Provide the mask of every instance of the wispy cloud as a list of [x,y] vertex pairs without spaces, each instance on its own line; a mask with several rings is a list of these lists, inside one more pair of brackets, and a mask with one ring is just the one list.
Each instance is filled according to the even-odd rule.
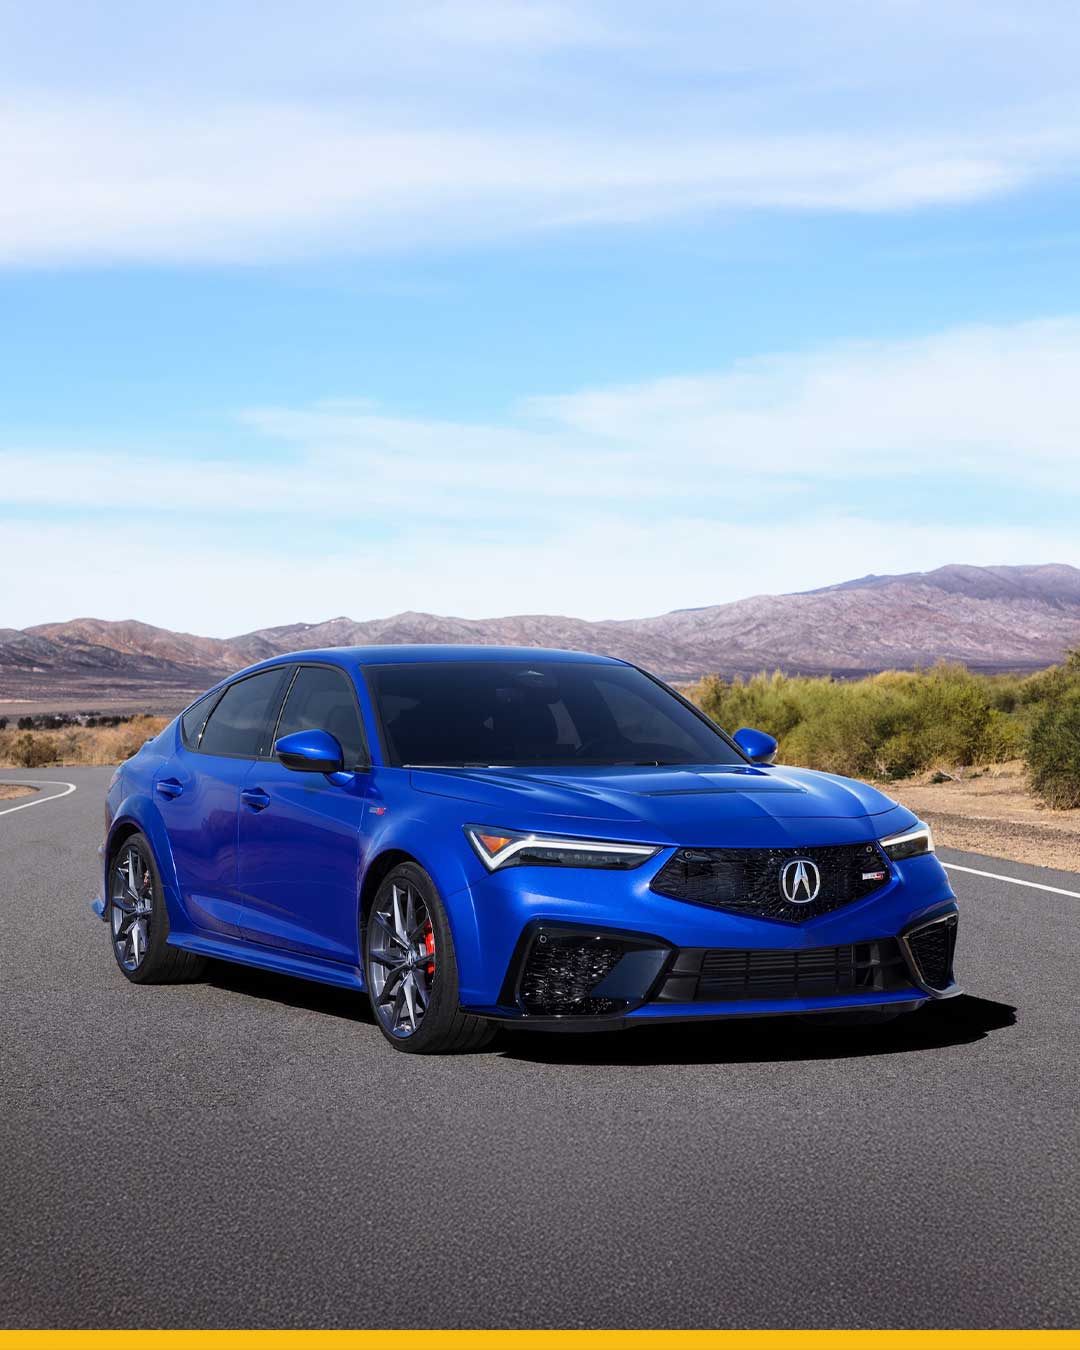
[[728,210],[881,212],[982,199],[1080,163],[1080,130],[1049,145],[1038,135],[993,138],[907,135],[884,141],[861,135],[728,135],[595,134],[533,126],[513,130],[398,127],[366,109],[317,110],[283,103],[164,109],[107,99],[76,104],[24,99],[0,111],[0,264],[101,260],[256,262],[326,251],[361,252],[474,242],[604,224],[622,225]]
[[229,516],[241,500],[249,511],[271,513],[306,506],[327,518],[362,519],[404,507],[426,514],[465,514],[478,502],[497,504],[500,518],[532,518],[575,496],[595,509],[623,512],[678,508],[692,482],[695,502],[718,506],[767,487],[770,497],[816,485],[832,493],[840,483],[957,481],[1000,485],[1041,482],[1066,495],[1080,495],[1080,407],[1075,391],[1080,362],[1080,319],[1065,318],[1019,324],[959,328],[910,340],[850,343],[741,361],[719,372],[522,400],[497,422],[402,417],[369,401],[330,400],[304,407],[265,407],[238,414],[247,429],[260,435],[265,451],[254,475],[249,454],[215,459],[198,453],[194,462],[128,451],[23,451],[9,444],[3,456],[0,504],[46,507],[107,506],[122,478],[147,513],[182,510]]
[[[639,522],[555,520],[542,540],[496,536],[462,526],[433,530],[428,522],[403,520],[392,541],[322,542],[305,521],[306,555],[282,555],[276,529],[235,548],[224,531],[194,524],[183,540],[183,568],[177,569],[177,540],[146,522],[126,527],[116,553],[103,545],[103,530],[88,525],[12,524],[4,526],[0,581],[6,595],[4,621],[15,627],[72,617],[136,618],[177,629],[220,637],[292,621],[319,621],[342,613],[361,620],[409,610],[470,617],[555,613],[595,619],[641,617],[760,594],[806,589],[848,578],[865,564],[880,573],[927,569],[959,560],[978,565],[1080,560],[1074,533],[1026,527],[958,525],[947,532],[917,522],[844,515],[828,515],[774,529],[694,516]],[[33,588],[20,585],[33,558]]]
[[[20,83],[0,83],[0,265],[130,260],[244,263],[302,256],[481,242],[559,230],[701,217],[746,210],[876,213],[985,200],[1076,169],[1080,161],[1080,112],[1070,34],[1051,5],[1027,5],[1020,27],[1009,5],[959,6],[824,6],[813,24],[797,5],[771,0],[753,14],[644,5],[459,3],[352,6],[321,0],[304,7],[302,24],[288,7],[208,6],[199,24],[95,6],[93,19],[53,0],[46,5],[85,60],[64,71],[45,14],[12,33],[7,65]],[[1014,58],[1021,39],[1040,73],[1036,82]]]
[[[219,632],[334,612],[373,615],[414,608],[471,615],[553,610],[593,617],[625,617],[764,591],[802,589],[866,571],[912,570],[958,560],[975,562],[1080,561],[1080,535],[1053,522],[1080,493],[1080,410],[1074,390],[1080,363],[1080,319],[959,329],[909,341],[846,345],[743,362],[718,373],[523,401],[500,422],[472,423],[398,417],[365,401],[251,410],[242,419],[262,440],[263,452],[216,459],[124,451],[109,455],[72,450],[0,451],[0,510],[6,514],[0,583],[9,598],[7,622],[104,609]],[[1034,489],[1056,508],[1045,525],[1016,522],[1015,496]],[[17,576],[26,557],[34,557],[34,587],[21,614]],[[177,539],[184,541],[184,569],[165,565]],[[239,574],[258,577],[255,588],[230,585]],[[123,548],[110,547],[119,523]]]

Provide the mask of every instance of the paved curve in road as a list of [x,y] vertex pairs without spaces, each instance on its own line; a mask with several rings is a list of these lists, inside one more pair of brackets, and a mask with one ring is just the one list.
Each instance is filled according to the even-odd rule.
[[[1076,1103],[1080,1081],[1080,900],[954,872],[962,912],[960,973],[968,994],[874,1032],[828,1033],[785,1019],[581,1037],[506,1036],[494,1049],[468,1058],[424,1059],[393,1054],[352,995],[222,966],[196,986],[133,988],[116,969],[103,925],[90,912],[107,769],[64,769],[76,793],[0,819],[0,1326],[36,1326],[1075,1326],[1080,1316],[1080,1153]],[[949,854],[957,862],[1080,891],[1080,877]]]

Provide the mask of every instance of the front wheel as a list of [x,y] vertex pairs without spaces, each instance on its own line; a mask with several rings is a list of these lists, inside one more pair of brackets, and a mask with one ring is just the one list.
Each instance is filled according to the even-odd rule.
[[478,1049],[495,1034],[488,1022],[460,1011],[455,950],[447,916],[431,877],[415,863],[405,863],[393,869],[378,888],[364,927],[364,975],[374,1014],[381,1031],[396,1049],[410,1053],[457,1053]]

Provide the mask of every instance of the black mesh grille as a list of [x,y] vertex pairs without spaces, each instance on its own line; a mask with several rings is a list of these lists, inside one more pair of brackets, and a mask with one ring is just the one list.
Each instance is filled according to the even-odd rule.
[[952,915],[944,920],[924,927],[908,935],[908,945],[922,980],[930,989],[946,989],[952,981],[952,968],[958,921],[956,915]]
[[[669,897],[747,915],[798,924],[869,895],[886,884],[890,876],[888,861],[875,843],[804,848],[744,849],[679,849],[652,879],[651,890]],[[812,862],[820,874],[820,889],[814,900],[795,904],[786,899],[780,882],[786,864],[800,860]]]
[[849,994],[890,992],[913,987],[896,939],[884,939],[871,942],[805,950],[736,949],[684,951],[658,994],[660,1001],[729,1001],[829,997]]
[[717,951],[707,953],[703,965],[699,997],[716,999],[765,998],[829,995],[847,992],[855,987],[855,949],[849,945],[801,952],[759,950],[737,951]]
[[540,1016],[598,1015],[617,1011],[624,1006],[624,1001],[590,997],[592,989],[603,981],[624,954],[625,944],[574,934],[540,933],[532,944],[522,976],[520,992],[522,1005],[529,1014]]

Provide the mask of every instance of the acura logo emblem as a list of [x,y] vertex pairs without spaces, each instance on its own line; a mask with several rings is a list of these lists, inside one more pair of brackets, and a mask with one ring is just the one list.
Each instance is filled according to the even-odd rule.
[[816,899],[821,887],[820,871],[815,863],[807,859],[793,859],[785,864],[781,871],[780,878],[781,890],[785,900],[792,904],[807,904]]

